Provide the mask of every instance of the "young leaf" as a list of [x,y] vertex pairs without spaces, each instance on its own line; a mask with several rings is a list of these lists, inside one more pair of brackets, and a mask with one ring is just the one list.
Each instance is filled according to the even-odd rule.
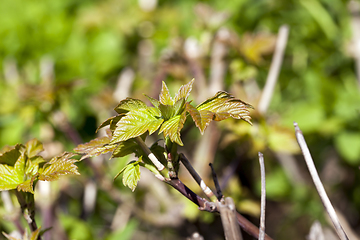
[[183,146],[183,144],[180,137],[180,132],[183,127],[184,123],[186,119],[186,113],[184,110],[183,114],[174,116],[174,117],[164,122],[161,127],[159,131],[159,133],[162,133],[163,131],[164,137],[170,136],[169,137],[171,141],[176,143],[181,146]]
[[121,114],[121,115],[114,116],[109,118],[102,123],[96,130],[96,132],[102,128],[106,126],[110,125],[110,129],[113,130],[116,128],[114,127],[113,129],[112,126],[116,126],[116,124],[121,118],[121,117],[125,116],[125,114]]
[[159,128],[163,121],[163,119],[159,118],[160,114],[156,108],[149,108],[143,109],[139,109],[128,112],[126,116],[121,119],[117,124],[117,128],[115,129],[113,137],[110,143],[112,144],[127,140],[131,138],[134,138],[143,134],[148,130],[150,135]]
[[203,110],[207,110],[213,112],[215,121],[220,121],[226,119],[230,117],[237,119],[242,119],[251,124],[251,119],[249,109],[254,107],[244,102],[239,99],[234,98],[233,96],[226,92],[221,91],[216,93],[214,97],[208,99],[196,107],[199,111]]
[[118,113],[121,114],[129,112],[135,110],[140,109],[147,108],[147,105],[142,101],[138,99],[129,98],[125,98],[127,99],[120,101],[120,102],[114,110]]
[[105,136],[98,138],[94,139],[87,143],[78,145],[74,150],[76,152],[80,154],[84,154],[86,155],[82,156],[80,160],[87,159],[85,158],[93,157],[113,151],[117,146],[118,145],[113,144],[109,144],[110,142],[110,136]]
[[137,184],[140,179],[140,167],[139,163],[142,161],[140,156],[139,161],[134,161],[130,162],[115,176],[114,180],[121,174],[123,173],[123,182],[124,186],[128,186],[133,192],[137,186]]
[[166,105],[172,105],[174,104],[174,100],[171,98],[170,93],[165,83],[166,82],[162,82],[162,87],[161,92],[159,96],[159,100],[161,104]]
[[37,139],[33,139],[29,141],[25,144],[25,145],[28,157],[31,158],[35,156],[44,150],[43,148],[43,144],[39,141]]
[[191,90],[192,90],[192,86],[195,79],[192,79],[188,84],[181,86],[178,92],[175,96],[175,102],[179,101],[182,98],[186,99],[184,100],[186,101],[189,95]]
[[198,110],[190,104],[188,102],[186,105],[186,109],[190,114],[195,124],[199,129],[201,133],[202,134],[203,134],[205,130],[210,123],[213,119],[214,117],[214,113],[210,111],[206,110]]
[[73,159],[70,158],[76,155],[73,153],[65,153],[60,156],[52,158],[50,161],[45,164],[44,164],[43,168],[39,169],[39,175],[38,179],[40,180],[47,181],[52,181],[56,180],[62,175],[80,175],[78,171],[77,172],[77,167],[74,163],[78,161],[79,160]]
[[160,104],[160,102],[158,100],[151,97],[145,94],[145,95],[154,107],[158,108]]
[[15,175],[15,171],[13,167],[4,164],[0,164],[0,191],[7,190],[16,189],[16,187],[24,180],[22,179],[18,179],[18,176]]
[[21,154],[20,149],[24,149],[24,146],[19,144],[18,145],[11,147],[10,147],[5,151],[1,154],[0,155],[0,164],[6,164],[10,166],[14,166],[15,163],[20,156]]
[[0,164],[0,190],[8,190],[15,189],[18,185],[24,181],[25,173],[25,162],[26,158],[25,153],[24,151],[19,157],[15,163],[13,167],[5,164]]
[[113,152],[111,158],[122,157],[131,154],[140,150],[142,150],[141,149],[137,143],[132,139],[130,139],[119,143]]
[[16,189],[19,191],[28,192],[32,193],[33,194],[34,194],[33,185],[34,180],[33,179],[29,179],[19,184]]

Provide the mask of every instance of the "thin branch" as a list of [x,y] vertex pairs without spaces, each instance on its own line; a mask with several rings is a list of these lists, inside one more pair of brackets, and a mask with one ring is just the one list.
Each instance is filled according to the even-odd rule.
[[214,202],[218,202],[218,200],[217,198],[212,191],[205,183],[196,171],[192,166],[188,160],[183,153],[179,154],[180,160],[191,175],[201,188],[205,195]]
[[[22,213],[28,224],[30,228],[31,232],[33,232],[37,230],[38,229],[37,224],[35,218],[35,209],[34,194],[25,192],[22,192],[15,190],[14,191],[20,205]],[[43,239],[39,235],[38,240],[39,240]]]
[[306,163],[314,183],[325,209],[328,213],[331,220],[338,235],[341,240],[348,240],[348,238],[340,223],[334,208],[333,207],[327,195],[323,185],[320,179],[315,166],[311,155],[309,149],[307,145],[304,137],[301,131],[296,122],[294,122],[295,132],[296,137],[299,145],[304,156],[305,160]]
[[228,197],[224,199],[226,200],[225,201],[223,200],[220,202],[219,207],[222,224],[224,229],[225,239],[228,240],[242,240],[242,237],[239,226],[237,223],[236,216],[236,211],[234,202],[232,198]]
[[280,71],[287,42],[289,31],[289,27],[285,25],[284,25],[280,27],[277,40],[274,54],[266,82],[261,98],[258,105],[258,109],[261,114],[265,114],[269,106],[274,90],[278,77]]
[[223,198],[223,196],[220,186],[216,173],[213,167],[213,164],[211,163],[209,163],[209,167],[210,166],[212,171],[212,175],[214,183],[216,190],[216,195],[218,199],[219,200]]
[[[239,213],[236,214],[236,215],[238,223],[242,229],[248,233],[255,238],[259,238],[259,230],[255,225],[250,222],[243,216]],[[265,236],[264,240],[272,240],[272,238],[265,234]]]
[[266,202],[266,189],[265,174],[265,170],[263,154],[260,152],[258,153],[259,159],[260,168],[261,176],[261,212],[260,219],[259,236],[258,240],[264,240],[265,234],[265,212],[266,206],[265,208]]

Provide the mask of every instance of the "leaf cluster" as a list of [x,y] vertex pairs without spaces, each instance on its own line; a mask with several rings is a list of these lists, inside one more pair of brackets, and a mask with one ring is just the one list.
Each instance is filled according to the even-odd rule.
[[[101,137],[93,140],[88,143],[80,145],[74,149],[77,153],[83,154],[82,159],[97,156],[105,153],[112,152],[111,158],[118,157],[123,157],[132,153],[139,157],[139,161],[131,161],[115,178],[123,172],[123,183],[134,190],[140,177],[140,165],[145,167],[157,174],[160,174],[153,165],[147,155],[134,139],[140,136],[144,141],[148,133],[150,135],[157,131],[173,144],[183,146],[180,134],[186,120],[189,114],[202,134],[212,121],[221,121],[231,117],[237,119],[241,119],[251,124],[249,110],[252,106],[238,99],[234,98],[231,94],[222,91],[217,93],[212,97],[195,107],[188,100],[194,81],[194,79],[185,85],[181,86],[176,95],[172,98],[167,85],[163,82],[161,91],[158,100],[145,95],[153,106],[147,106],[146,103],[138,99],[131,98],[127,98],[121,101],[114,110],[119,114],[108,119],[101,124],[98,129],[109,126],[109,130],[107,136]],[[169,147],[165,148],[160,146],[156,143],[150,149],[160,161],[165,162]]]
[[34,193],[34,189],[35,185],[38,180],[47,181],[52,181],[56,180],[63,175],[80,175],[75,164],[78,160],[71,158],[77,154],[66,152],[59,156],[54,157],[50,161],[46,161],[39,153],[43,151],[43,144],[36,139],[32,139],[25,144],[17,144],[16,146],[4,148],[0,153],[0,191],[7,190],[16,189],[19,191]]

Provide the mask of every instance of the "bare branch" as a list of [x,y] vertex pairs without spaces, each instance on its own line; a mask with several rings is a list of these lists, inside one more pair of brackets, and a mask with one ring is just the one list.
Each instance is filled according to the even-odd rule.
[[282,63],[289,32],[289,27],[285,25],[284,25],[280,27],[277,40],[274,54],[270,68],[270,69],[266,82],[261,98],[258,105],[258,109],[261,114],[265,114],[267,110],[271,100],[273,93],[278,77]]
[[216,190],[216,195],[219,201],[222,197],[223,199],[223,196],[220,186],[216,173],[213,167],[212,163],[209,163],[209,167],[210,166],[212,171],[212,175],[214,183]]
[[309,149],[307,145],[304,137],[301,131],[296,122],[294,122],[295,132],[296,137],[299,145],[304,156],[305,160],[306,163],[314,183],[325,209],[328,213],[331,220],[338,235],[341,240],[348,240],[348,238],[340,223],[334,208],[331,203],[327,195],[323,185],[320,179],[315,166],[311,155]]
[[260,219],[259,236],[258,240],[264,240],[265,234],[265,212],[266,206],[265,208],[266,202],[266,189],[265,174],[265,170],[263,154],[260,152],[258,153],[259,157],[259,160],[261,176],[261,212]]
[[225,202],[223,199],[219,205],[220,214],[222,223],[224,229],[225,239],[228,240],[242,240],[242,237],[239,226],[238,226],[236,218],[236,211],[234,202],[231,197],[227,197],[226,199],[225,197]]
[[183,153],[179,154],[180,160],[191,175],[201,188],[205,195],[214,202],[218,202],[218,200],[217,198],[212,191],[205,183],[196,171],[192,166],[188,160]]

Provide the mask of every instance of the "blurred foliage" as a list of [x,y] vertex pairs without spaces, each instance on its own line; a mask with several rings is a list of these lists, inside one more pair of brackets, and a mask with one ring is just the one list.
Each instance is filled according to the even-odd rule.
[[[37,138],[44,143],[44,157],[52,157],[81,143],[96,137],[95,130],[103,121],[116,114],[112,110],[120,100],[129,96],[145,100],[143,93],[155,98],[161,88],[161,81],[165,79],[171,93],[195,77],[194,91],[190,97],[197,105],[210,82],[202,80],[211,78],[216,65],[212,65],[220,30],[227,29],[224,45],[226,49],[223,89],[256,107],[268,73],[279,27],[285,23],[290,27],[290,34],[281,71],[269,109],[264,116],[257,112],[252,115],[254,127],[230,119],[219,124],[220,134],[216,143],[215,166],[226,194],[233,197],[240,211],[247,214],[254,222],[258,223],[259,181],[259,168],[257,162],[257,150],[264,153],[268,183],[267,232],[276,239],[303,239],[315,218],[326,224],[321,205],[309,179],[293,133],[293,120],[298,123],[306,138],[321,177],[334,203],[346,217],[351,227],[360,234],[359,216],[360,206],[359,192],[360,134],[360,95],[356,77],[351,24],[352,18],[345,0],[276,0],[196,1],[192,0],[174,1],[150,0],[128,1],[113,0],[97,1],[88,0],[80,1],[61,0],[27,1],[2,1],[0,13],[0,148]],[[58,217],[53,230],[60,229],[71,238],[79,237],[78,231],[83,230],[85,239],[114,239],[119,235],[129,239],[141,239],[145,236],[179,239],[187,237],[197,230],[208,240],[223,236],[218,217],[208,218],[201,212],[196,212],[193,206],[165,187],[157,184],[156,180],[142,173],[139,186],[133,194],[118,181],[112,182],[112,178],[130,159],[105,161],[101,157],[79,163],[80,176],[60,181],[51,207]],[[201,136],[185,122],[182,140],[188,148],[181,149],[195,162],[194,156],[206,156],[206,151],[199,155]],[[279,156],[296,156],[296,171],[304,180],[299,182],[294,172],[284,165]],[[85,204],[89,185],[94,179],[97,185],[96,201],[92,207]],[[16,215],[7,213],[4,204],[0,204],[0,218],[10,219]],[[1,220],[0,231],[11,232],[16,227]],[[190,179],[187,183],[191,189],[197,189]],[[203,178],[210,182],[210,175],[204,174]]]

